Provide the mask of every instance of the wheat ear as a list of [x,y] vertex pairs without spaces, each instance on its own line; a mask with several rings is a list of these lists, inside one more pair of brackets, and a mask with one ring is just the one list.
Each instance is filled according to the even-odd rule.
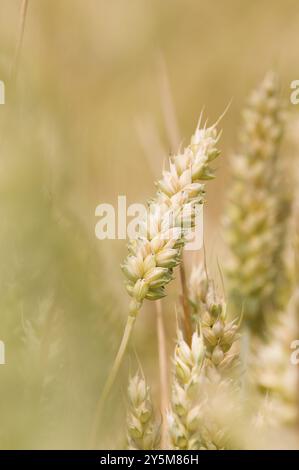
[[150,394],[150,390],[143,377],[137,372],[135,376],[130,379],[128,387],[129,409],[127,419],[127,434],[128,450],[152,450],[156,447],[158,433],[155,424],[152,404]]
[[281,179],[278,155],[279,146],[283,131],[283,106],[280,96],[276,77],[273,73],[269,73],[261,84],[251,95],[244,113],[243,127],[241,137],[240,153],[232,158],[233,176],[229,207],[226,220],[227,238],[231,253],[230,264],[227,269],[230,285],[230,296],[236,308],[240,311],[240,306],[244,305],[244,317],[251,330],[261,330],[261,324],[268,312],[277,310],[278,293],[281,282],[283,259],[284,241],[281,235],[286,229],[287,216],[288,210],[283,200],[282,192],[284,183]]
[[238,356],[238,351],[233,351],[232,345],[240,338],[239,329],[239,325],[236,319],[229,321],[227,315],[226,304],[216,291],[214,284],[208,277],[203,266],[193,268],[190,278],[189,287],[189,297],[191,305],[193,306],[195,319],[198,321],[203,338],[206,350],[205,357],[205,366],[207,374],[210,369],[216,370],[220,373],[224,372],[231,368],[235,360]]
[[198,332],[194,332],[190,346],[184,341],[182,332],[178,330],[174,359],[174,366],[172,396],[172,408],[168,413],[168,424],[171,446],[173,449],[182,450],[200,449],[200,443],[198,440],[198,432],[201,422],[201,409],[196,400],[200,377],[204,356],[204,348],[202,340]]
[[297,369],[295,365],[291,363],[290,359],[292,351],[291,348],[292,342],[297,339],[298,325],[298,299],[294,296],[291,300],[286,312],[281,312],[275,322],[268,328],[267,341],[257,339],[253,346],[252,362],[251,367],[251,381],[255,390],[257,390],[261,403],[261,407],[259,415],[259,422],[261,422],[261,417],[264,425],[278,426],[293,425],[297,424],[298,420],[298,388]]
[[210,164],[220,153],[216,146],[220,136],[214,123],[212,127],[200,129],[198,125],[189,145],[183,152],[170,158],[169,165],[169,170],[163,172],[163,178],[157,182],[157,192],[155,198],[150,202],[147,217],[141,224],[141,236],[136,240],[130,240],[128,247],[130,253],[122,266],[126,279],[126,288],[132,299],[129,306],[129,313],[124,335],[115,361],[98,403],[94,421],[91,442],[94,443],[103,404],[114,382],[125,352],[136,318],[144,300],[158,300],[165,296],[165,287],[173,278],[173,269],[181,263],[182,250],[186,241],[186,236],[194,226],[197,205],[204,203],[204,185],[202,181],[213,178],[214,174]]
[[[199,448],[213,450],[228,448],[231,431],[226,424],[231,409],[237,414],[237,400],[239,389],[237,371],[239,349],[235,343],[240,337],[239,329],[240,323],[228,319],[226,305],[223,299],[218,294],[213,280],[208,277],[206,268],[200,265],[193,268],[191,274],[189,282],[189,300],[193,310],[194,323],[200,329],[205,350],[204,360],[201,372],[201,386],[197,397],[201,407],[202,418],[198,433]],[[225,413],[223,409],[224,402],[226,406]]]

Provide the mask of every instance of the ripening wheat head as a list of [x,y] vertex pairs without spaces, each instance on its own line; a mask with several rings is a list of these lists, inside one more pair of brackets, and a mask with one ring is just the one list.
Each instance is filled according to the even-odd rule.
[[238,355],[238,351],[232,347],[239,337],[238,326],[235,322],[227,320],[225,305],[217,296],[212,282],[208,280],[202,268],[193,270],[189,287],[190,296],[195,314],[195,329],[190,347],[184,340],[182,333],[178,331],[177,340],[174,357],[174,366],[172,388],[171,410],[168,414],[168,424],[171,446],[175,449],[185,449],[192,450],[205,449],[214,450],[228,448],[230,435],[227,412],[237,414],[236,398],[239,391],[234,374],[234,368]]
[[204,354],[204,346],[198,332],[194,332],[190,346],[185,342],[181,331],[178,331],[176,347],[173,361],[174,365],[172,391],[172,409],[168,413],[168,426],[171,446],[173,449],[186,450],[195,450],[201,447],[199,431],[202,424],[202,409],[201,404],[198,400],[198,391]]
[[283,131],[283,109],[276,77],[273,73],[269,73],[261,84],[250,96],[247,107],[244,112],[243,125],[241,136],[240,153],[235,155],[232,160],[233,172],[232,185],[228,210],[225,222],[227,230],[227,238],[231,253],[231,257],[227,272],[230,283],[230,296],[239,312],[244,307],[245,319],[253,329],[259,326],[267,313],[278,308],[277,304],[280,297],[280,286],[286,286],[283,282],[284,273],[283,262],[283,255],[290,202],[285,195],[285,183],[282,176],[278,156],[278,151]]
[[250,366],[250,374],[251,384],[258,392],[258,397],[262,401],[259,413],[259,424],[279,426],[286,425],[291,426],[297,425],[299,416],[298,411],[298,364],[297,366],[298,355],[296,351],[299,329],[299,259],[298,255],[299,251],[299,239],[296,232],[293,250],[294,263],[292,268],[293,286],[293,293],[285,310],[280,312],[276,319],[268,325],[266,341],[255,339],[253,346],[253,353]]
[[298,421],[298,366],[291,363],[291,345],[293,341],[297,339],[298,325],[298,304],[291,302],[287,311],[280,314],[277,319],[270,327],[268,333],[268,341],[257,341],[254,345],[250,368],[251,374],[251,381],[254,387],[256,387],[261,401],[261,407],[259,415],[259,422],[265,425],[277,426],[288,425],[295,425]]
[[204,180],[214,178],[211,163],[219,154],[216,146],[220,136],[217,131],[216,123],[212,127],[200,129],[199,124],[189,144],[182,152],[170,158],[168,170],[163,172],[163,177],[157,184],[157,191],[154,199],[150,201],[147,216],[144,221],[140,223],[141,229],[139,239],[130,240],[128,248],[129,253],[122,267],[126,280],[126,288],[132,299],[129,308],[129,314],[120,346],[97,405],[90,440],[92,444],[95,442],[97,430],[105,401],[116,378],[132,333],[137,315],[145,299],[152,300],[158,300],[165,296],[165,286],[173,279],[173,269],[181,262],[182,250],[186,241],[186,237],[194,227],[199,204],[204,204]]
[[[225,304],[217,294],[212,280],[208,279],[203,268],[199,267],[192,270],[189,285],[189,299],[193,308],[194,318],[194,331],[190,347],[184,340],[182,333],[178,331],[177,340],[174,357],[174,367],[172,389],[171,410],[168,414],[168,424],[171,444],[174,449],[208,449],[213,450],[226,448],[229,435],[228,430],[223,423],[223,407],[225,402],[226,410],[231,409],[233,402],[231,398],[236,391],[236,383],[234,379],[233,368],[239,352],[232,346],[239,337],[238,328],[235,321],[228,321]],[[234,412],[236,415],[236,407],[234,403]]]
[[238,355],[238,349],[233,347],[234,343],[240,338],[239,327],[235,320],[228,320],[226,304],[217,292],[213,281],[208,278],[206,273],[202,266],[198,266],[193,268],[190,278],[189,287],[189,299],[195,313],[195,318],[198,323],[202,334],[205,347],[205,373],[214,379],[220,379],[227,371],[231,371],[233,366],[236,362]]
[[185,236],[194,224],[197,205],[203,203],[204,197],[204,180],[210,179],[214,176],[210,164],[219,154],[216,147],[219,137],[215,125],[209,128],[197,129],[191,140],[190,145],[185,148],[183,152],[170,158],[168,170],[163,172],[163,177],[157,184],[157,192],[154,199],[150,201],[147,218],[141,225],[141,233],[139,239],[129,241],[129,254],[122,266],[123,271],[126,277],[126,288],[132,299],[130,306],[130,315],[136,315],[145,299],[156,300],[165,296],[165,287],[171,280],[173,276],[173,269],[180,263],[182,250],[185,243]]
[[[232,448],[238,440],[232,433],[236,419],[241,420],[240,392],[238,372],[239,356],[239,346],[237,341],[240,337],[239,326],[235,320],[229,320],[225,302],[217,291],[214,281],[208,277],[206,270],[200,265],[192,269],[188,287],[189,300],[192,306],[194,322],[200,330],[205,350],[204,360],[201,370],[201,378],[198,399],[201,406],[201,424],[197,431],[197,437],[201,449],[208,449],[212,450]],[[230,417],[234,415],[234,424]]]
[[138,372],[136,375],[130,379],[128,388],[129,406],[127,418],[127,434],[128,450],[151,450],[155,448],[158,434],[155,422],[149,388],[144,379]]

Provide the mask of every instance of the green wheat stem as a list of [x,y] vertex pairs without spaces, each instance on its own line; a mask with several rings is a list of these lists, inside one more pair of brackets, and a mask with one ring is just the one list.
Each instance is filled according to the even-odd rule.
[[185,268],[183,258],[180,267],[180,275],[182,294],[182,303],[184,315],[183,319],[184,323],[184,328],[185,338],[188,345],[192,344],[191,343],[192,335],[192,328],[191,315],[189,303],[188,298],[188,290],[187,286]]
[[96,439],[100,421],[102,415],[103,407],[108,396],[114,383],[120,368],[132,333],[136,318],[137,317],[133,315],[129,315],[126,323],[122,339],[115,359],[113,365],[103,389],[98,401],[95,414],[91,432],[89,448],[93,449],[96,445]]
[[160,379],[160,411],[162,416],[161,431],[161,449],[163,450],[167,449],[168,443],[167,416],[167,411],[169,406],[168,387],[168,359],[166,347],[165,329],[164,326],[161,300],[156,301],[157,332],[158,340],[159,373]]

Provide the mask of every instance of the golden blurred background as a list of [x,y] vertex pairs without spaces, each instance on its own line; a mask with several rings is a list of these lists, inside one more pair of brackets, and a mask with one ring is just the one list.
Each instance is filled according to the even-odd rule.
[[[35,448],[85,448],[97,399],[119,343],[127,309],[128,300],[119,266],[126,254],[125,240],[100,241],[95,238],[95,207],[102,202],[116,204],[118,195],[126,195],[128,203],[146,201],[153,193],[153,183],[173,145],[166,120],[170,105],[167,81],[172,94],[180,139],[184,144],[193,132],[202,108],[210,123],[214,122],[231,101],[230,107],[222,121],[221,158],[217,164],[217,178],[209,185],[205,210],[205,237],[209,263],[214,265],[223,252],[221,221],[229,179],[229,156],[236,146],[242,108],[248,94],[270,68],[279,74],[284,95],[288,100],[291,80],[298,79],[298,44],[299,8],[295,0],[77,0],[29,0],[16,83],[10,77],[20,25],[21,0],[0,0],[0,78],[6,86],[6,104],[0,106],[0,211],[1,215],[0,320],[0,338],[5,344],[6,365],[0,365],[0,449]],[[140,360],[155,392],[158,386],[155,309],[148,303],[142,311],[122,376],[115,386],[103,419],[99,448],[120,448],[124,446],[124,421],[128,370],[134,370]],[[165,313],[169,352],[173,345],[178,285],[170,286]]]

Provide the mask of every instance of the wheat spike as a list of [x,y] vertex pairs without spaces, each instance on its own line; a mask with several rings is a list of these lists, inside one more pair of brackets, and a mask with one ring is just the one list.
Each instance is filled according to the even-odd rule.
[[157,440],[157,428],[155,424],[152,404],[150,394],[150,390],[143,377],[138,372],[130,379],[128,387],[129,407],[127,419],[127,432],[128,450],[154,450]]
[[200,405],[201,415],[201,421],[196,433],[198,448],[213,450],[230,448],[231,436],[229,413],[234,412],[234,416],[239,418],[241,414],[239,396],[239,387],[236,366],[238,362],[239,350],[236,343],[240,336],[239,331],[239,325],[236,320],[230,321],[227,316],[226,304],[217,292],[213,280],[208,278],[206,271],[202,265],[193,267],[189,282],[189,298],[193,311],[194,324],[201,332],[205,352],[203,364],[200,373],[200,385],[197,396],[197,401]]
[[291,345],[293,341],[297,339],[298,323],[298,306],[292,302],[287,311],[280,314],[277,320],[269,327],[268,342],[258,340],[254,346],[254,352],[252,357],[251,372],[251,379],[253,386],[257,388],[261,404],[260,416],[264,425],[278,426],[287,425],[296,425],[298,418],[298,404],[297,391],[298,375],[297,366],[291,363]]
[[226,303],[220,297],[216,291],[213,281],[208,278],[204,269],[201,265],[193,268],[190,278],[189,285],[189,298],[194,312],[194,316],[200,327],[205,347],[205,370],[207,374],[222,375],[233,366],[238,356],[238,350],[233,348],[234,343],[239,339],[240,335],[238,331],[239,329],[236,319],[230,321],[227,316]]
[[276,77],[273,73],[269,73],[261,84],[251,95],[244,114],[240,153],[234,156],[232,161],[233,171],[232,189],[230,195],[230,202],[226,219],[227,238],[231,253],[231,258],[227,271],[230,283],[230,295],[233,302],[239,312],[244,305],[244,316],[246,321],[252,329],[260,328],[262,322],[267,314],[278,309],[279,302],[282,297],[281,290],[287,284],[283,282],[284,274],[284,267],[283,256],[289,211],[289,201],[284,194],[285,183],[282,178],[278,155],[279,146],[283,132],[283,106],[280,96]]
[[177,336],[177,340],[174,357],[174,366],[172,396],[172,409],[168,413],[168,425],[171,443],[171,447],[178,450],[186,450],[199,449],[200,445],[198,432],[202,419],[201,407],[198,403],[197,398],[201,372],[204,355],[204,348],[202,340],[197,332],[193,333],[191,347],[183,339],[182,333],[179,329]]
[[121,343],[113,365],[98,402],[91,433],[90,442],[90,448],[95,445],[97,430],[104,403],[114,382],[121,364],[131,336],[136,318],[144,300],[158,300],[165,296],[165,286],[173,279],[173,269],[180,264],[182,253],[186,238],[194,226],[198,204],[204,204],[204,185],[202,181],[215,177],[210,164],[220,153],[216,146],[220,136],[217,131],[216,123],[212,127],[200,129],[199,124],[189,144],[183,152],[170,158],[169,165],[169,170],[163,172],[163,177],[157,184],[157,192],[155,197],[150,203],[146,220],[140,223],[141,229],[140,237],[129,242],[129,254],[122,266],[126,279],[126,287],[131,299],[127,321]]
[[148,217],[143,221],[141,236],[136,240],[131,240],[129,244],[129,254],[122,266],[123,271],[126,277],[126,286],[129,294],[132,298],[130,309],[130,315],[136,315],[141,306],[144,299],[155,300],[165,297],[165,286],[172,280],[173,270],[180,262],[186,234],[193,226],[196,213],[196,205],[203,204],[204,196],[204,185],[202,181],[214,177],[210,162],[219,155],[216,145],[219,138],[215,126],[205,129],[197,129],[191,140],[190,145],[180,154],[173,156],[170,160],[168,170],[163,172],[163,178],[156,183],[158,189],[155,197],[149,204]]

